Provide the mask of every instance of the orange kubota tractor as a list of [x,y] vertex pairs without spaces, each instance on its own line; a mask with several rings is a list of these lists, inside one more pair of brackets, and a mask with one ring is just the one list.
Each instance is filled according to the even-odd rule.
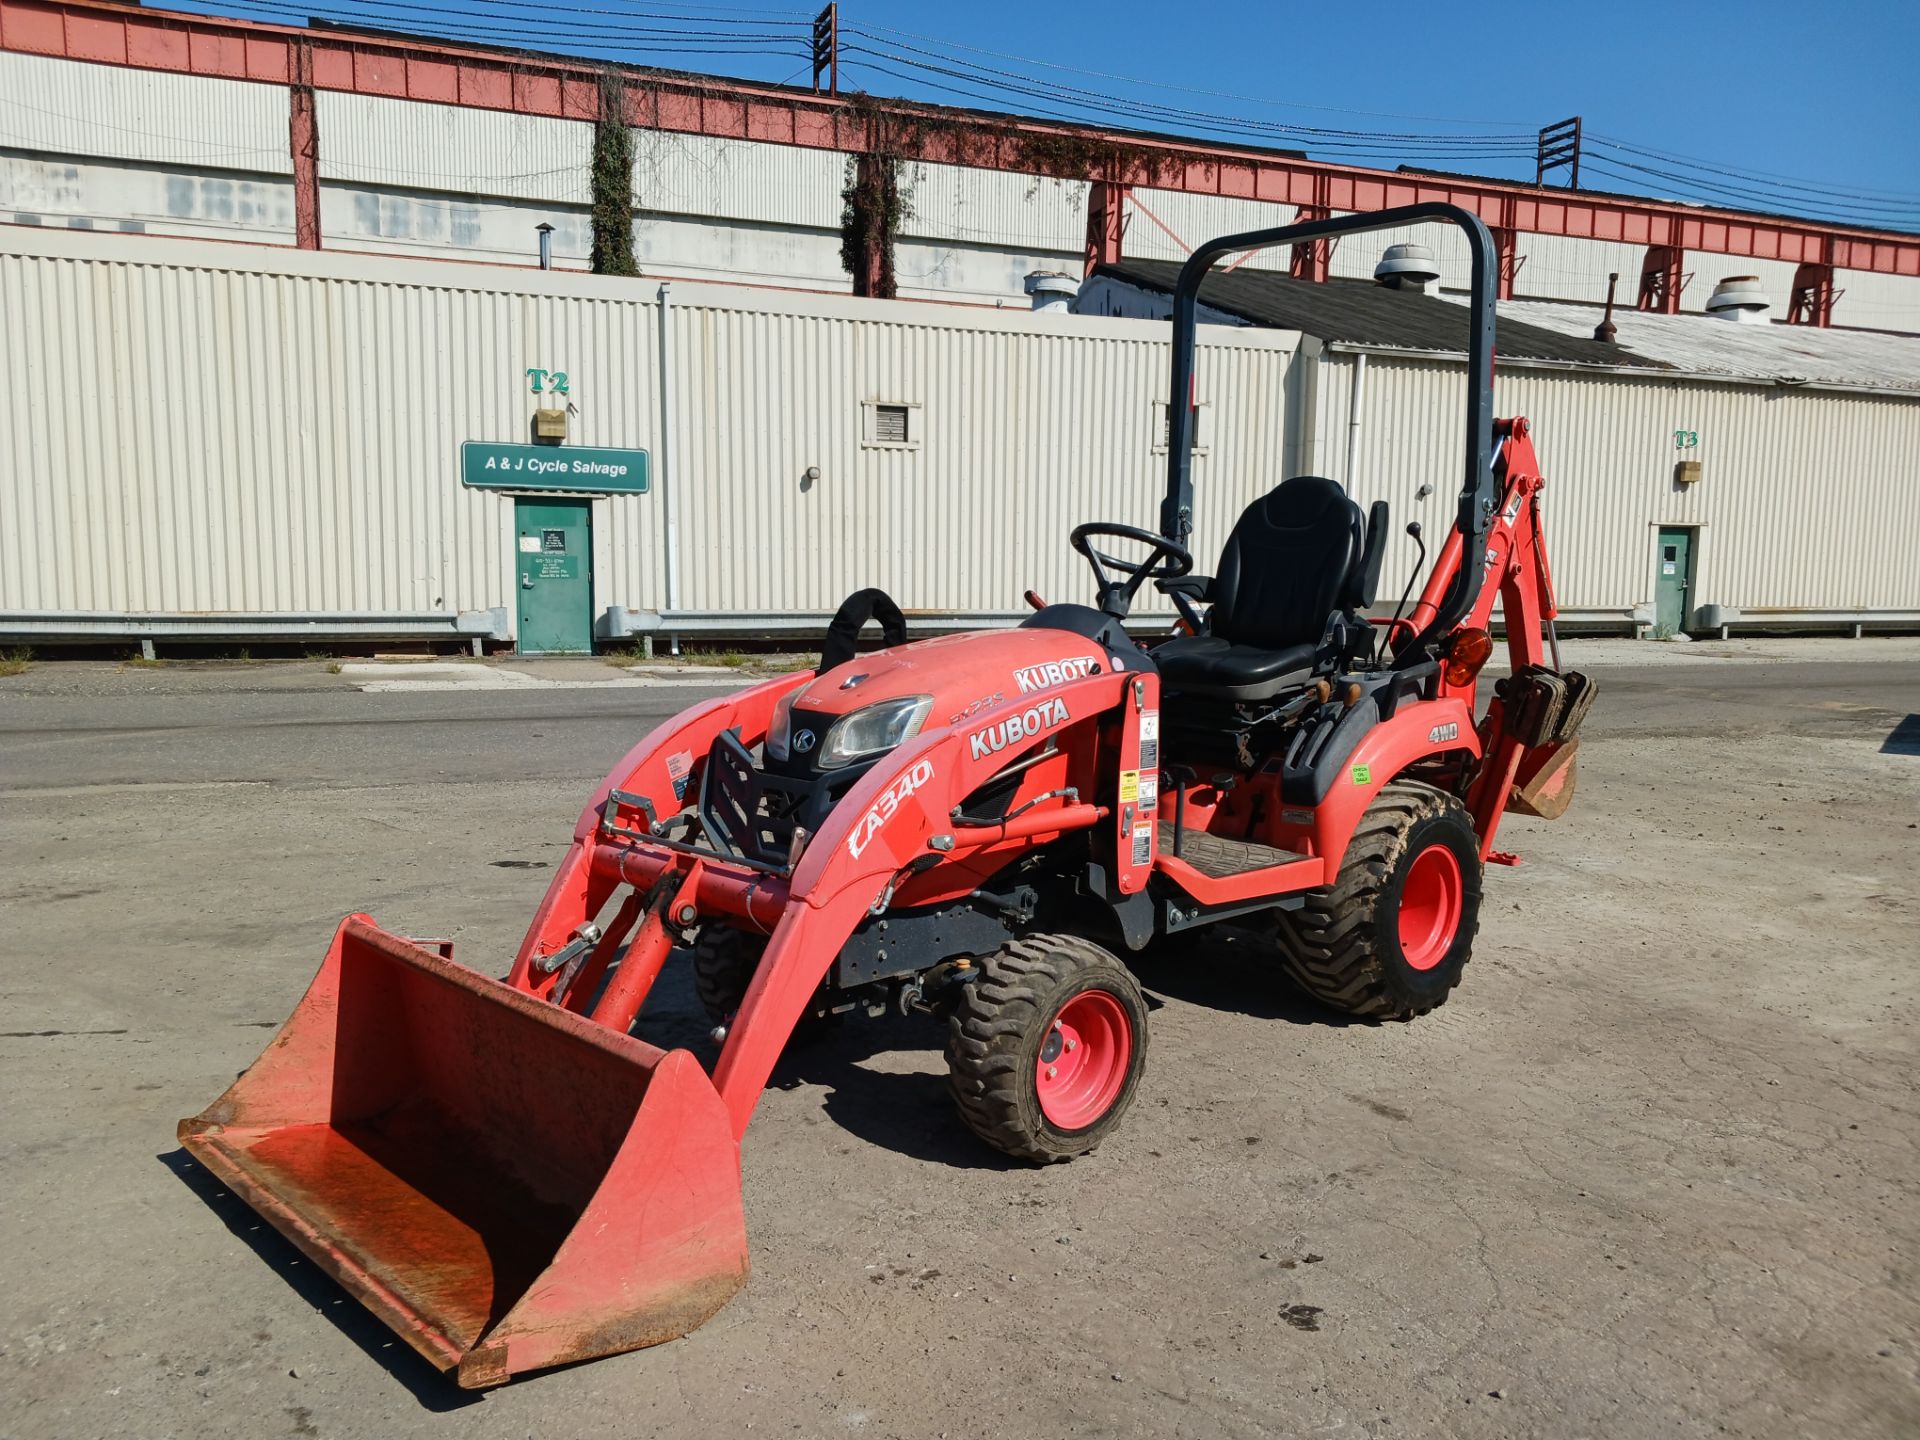
[[[778,1054],[808,1014],[882,1004],[941,1022],[960,1116],[990,1146],[1042,1163],[1085,1153],[1117,1124],[1140,1083],[1148,1037],[1144,997],[1120,957],[1156,939],[1231,921],[1269,934],[1280,961],[1316,997],[1363,1017],[1407,1020],[1443,1003],[1467,963],[1502,812],[1557,816],[1572,794],[1577,730],[1595,695],[1591,681],[1547,663],[1555,609],[1542,539],[1540,470],[1525,420],[1492,420],[1494,249],[1480,220],[1449,205],[1425,205],[1226,237],[1194,253],[1176,286],[1168,491],[1157,531],[1087,523],[1071,537],[1094,571],[1095,604],[1042,604],[1019,628],[906,643],[892,603],[858,596],[816,673],[783,676],[690,709],[637,743],[594,794],[506,978],[498,981],[357,915],[344,921],[311,988],[261,1059],[179,1134],[191,1152],[430,1361],[469,1385],[682,1336],[724,1304],[748,1274],[737,1149]],[[1189,435],[1197,289],[1222,254],[1438,219],[1461,225],[1472,249],[1467,441],[1456,518],[1416,604],[1383,624],[1370,621],[1388,523],[1323,478],[1291,478],[1246,508],[1210,578],[1192,575]],[[628,1033],[677,942],[685,942],[720,1045],[710,1071],[691,1050],[663,1051]],[[1143,649],[1121,625],[1146,582],[1174,600],[1189,632]],[[1475,707],[1494,598],[1502,600],[1512,671]],[[886,648],[858,655],[844,634],[878,603],[889,621]],[[1094,542],[1134,544],[1139,558],[1119,561]]]

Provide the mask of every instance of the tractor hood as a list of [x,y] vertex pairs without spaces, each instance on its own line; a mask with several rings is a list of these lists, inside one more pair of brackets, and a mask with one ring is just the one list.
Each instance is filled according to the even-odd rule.
[[793,709],[819,716],[840,717],[879,702],[912,696],[932,696],[934,703],[923,728],[956,723],[993,702],[1114,668],[1114,659],[1100,642],[1060,630],[1032,628],[966,633],[940,637],[861,655],[817,677],[794,696]]
[[[767,757],[771,769],[793,775],[852,769],[924,730],[964,723],[971,716],[1026,695],[1108,670],[1151,670],[1153,662],[1128,640],[1125,650],[1111,650],[1103,641],[1069,629],[1030,624],[1013,630],[973,632],[930,639],[863,654],[821,674],[783,700],[773,718]],[[1105,629],[1105,618],[1088,609],[1086,629]],[[1084,607],[1059,606],[1054,611],[1081,611]]]

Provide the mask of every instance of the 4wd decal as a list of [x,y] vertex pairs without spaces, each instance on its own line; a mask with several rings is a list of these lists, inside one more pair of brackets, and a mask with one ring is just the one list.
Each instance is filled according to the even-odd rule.
[[933,778],[934,766],[930,759],[919,760],[886,790],[856,825],[847,842],[850,854],[857,859],[877,835],[895,815],[904,801]]
[[1005,749],[1008,745],[1037,736],[1044,731],[1069,720],[1071,716],[1063,699],[1056,698],[1038,703],[1023,712],[1009,715],[1001,721],[975,733],[969,739],[971,757],[977,760]]
[[1429,733],[1429,743],[1436,744],[1457,739],[1459,731],[1458,722],[1448,722],[1432,728]]
[[1096,657],[1077,657],[1066,660],[1028,667],[1015,671],[1014,678],[1020,693],[1025,694],[1082,679],[1096,671],[1099,663]]

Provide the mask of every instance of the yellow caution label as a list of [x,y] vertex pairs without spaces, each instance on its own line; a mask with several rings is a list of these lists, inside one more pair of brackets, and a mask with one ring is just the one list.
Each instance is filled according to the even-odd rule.
[[1140,787],[1140,770],[1123,770],[1120,775],[1119,798],[1122,803],[1138,802]]
[[1351,772],[1353,783],[1360,785],[1369,784],[1371,780],[1370,765],[1354,765]]

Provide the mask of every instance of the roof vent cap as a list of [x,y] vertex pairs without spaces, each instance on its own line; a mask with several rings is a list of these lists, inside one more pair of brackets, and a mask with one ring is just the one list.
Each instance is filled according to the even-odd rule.
[[1765,323],[1770,304],[1757,276],[1732,276],[1719,281],[1705,305],[1707,314],[1741,323]]
[[1079,282],[1061,272],[1035,271],[1025,276],[1024,287],[1031,298],[1032,310],[1066,312],[1078,294]]
[[1391,245],[1373,271],[1376,281],[1389,287],[1422,291],[1431,283],[1438,280],[1440,272],[1431,250],[1426,245],[1408,243]]

